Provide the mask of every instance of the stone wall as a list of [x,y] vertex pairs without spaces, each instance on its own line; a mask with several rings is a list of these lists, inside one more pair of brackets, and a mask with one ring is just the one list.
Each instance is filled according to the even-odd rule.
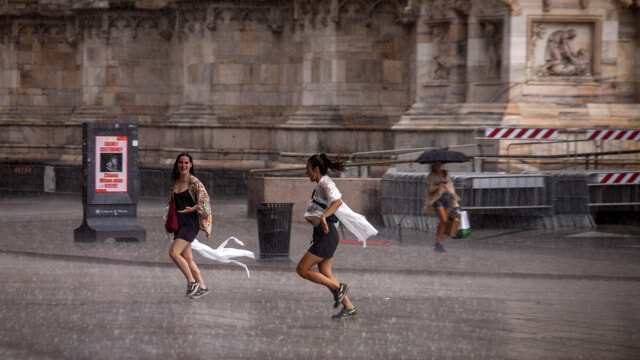
[[[640,119],[640,14],[637,0],[499,0],[275,1],[65,0],[5,0],[0,7],[0,162],[32,161],[80,164],[81,123],[102,121],[136,123],[140,128],[140,164],[167,166],[179,150],[190,150],[209,166],[239,169],[279,166],[280,162],[298,162],[312,152],[351,152],[427,146],[474,144],[474,129],[485,126],[560,127],[580,139],[586,127],[639,128]],[[618,147],[638,149],[638,142],[626,142]]]

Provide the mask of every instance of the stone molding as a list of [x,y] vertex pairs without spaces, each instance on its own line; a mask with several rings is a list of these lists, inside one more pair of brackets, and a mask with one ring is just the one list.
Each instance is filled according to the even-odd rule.
[[3,16],[0,13],[0,44],[6,44],[8,43],[19,44],[22,36],[26,34],[34,34],[37,41],[41,44],[45,43],[50,38],[63,38],[70,46],[75,46],[78,41],[75,20],[73,17],[64,15],[57,17],[44,17],[31,15],[19,16]]
[[[154,29],[163,39],[170,40],[175,33],[181,41],[189,36],[216,31],[220,25],[238,21],[242,32],[250,22],[265,23],[274,34],[281,34],[287,26],[292,32],[303,31],[307,25],[313,28],[320,26],[327,27],[331,23],[340,24],[344,15],[354,13],[365,18],[363,24],[370,27],[373,14],[377,12],[392,13],[398,24],[413,26],[418,17],[418,10],[411,0],[365,1],[353,2],[333,0],[327,1],[297,0],[290,2],[281,0],[269,1],[236,1],[218,2],[202,0],[174,1],[161,3],[157,6],[138,7],[137,3],[132,1],[112,2],[88,0],[53,11],[30,7],[18,11],[0,10],[0,43],[10,42],[19,43],[20,35],[26,31],[33,31],[41,42],[47,41],[47,37],[63,37],[70,45],[74,46],[86,37],[103,39],[108,42],[112,31],[129,27],[133,40],[141,28]],[[48,16],[40,16],[44,11]]]

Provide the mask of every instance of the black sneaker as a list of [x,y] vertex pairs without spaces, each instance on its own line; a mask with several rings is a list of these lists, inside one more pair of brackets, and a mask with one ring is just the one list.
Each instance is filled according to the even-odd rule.
[[334,308],[337,308],[343,300],[346,295],[349,288],[348,284],[344,283],[340,283],[340,284],[339,288],[333,291],[334,293]]
[[187,283],[187,291],[185,296],[188,297],[195,295],[199,288],[199,283],[197,282]]
[[440,252],[442,253],[446,252],[446,251],[443,246],[444,245],[440,244],[436,243],[434,247],[434,249],[436,252]]
[[357,317],[358,315],[356,308],[351,309],[347,309],[344,305],[340,312],[332,316],[333,319],[339,319],[346,318]]
[[190,297],[192,299],[196,299],[204,296],[208,294],[209,291],[207,287],[206,289],[199,288],[195,294]]

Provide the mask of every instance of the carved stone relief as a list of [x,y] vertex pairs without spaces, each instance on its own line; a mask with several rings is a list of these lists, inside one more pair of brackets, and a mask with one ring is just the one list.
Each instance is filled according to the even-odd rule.
[[511,14],[512,15],[516,16],[520,14],[520,0],[502,0],[503,3],[509,7]]
[[595,72],[594,65],[595,53],[599,48],[596,39],[595,21],[571,22],[569,18],[555,21],[532,21],[529,28],[530,34],[527,67],[530,80],[572,81],[590,79]]
[[480,23],[485,43],[485,48],[484,48],[486,55],[485,76],[486,80],[500,80],[502,56],[503,26],[503,21],[481,21]]
[[76,37],[98,38],[108,42],[112,30],[122,30],[126,28],[130,29],[132,39],[136,39],[140,30],[156,30],[160,36],[169,41],[174,34],[174,25],[175,21],[170,12],[140,11],[129,11],[117,10],[100,14],[93,11],[85,12],[78,12],[77,19],[78,28]]
[[[542,0],[542,4],[543,12],[550,12],[552,7],[552,0]],[[576,0],[578,6],[582,9],[587,9],[589,6],[589,0]]]
[[473,3],[473,7],[472,11],[473,15],[478,16],[493,16],[502,14],[502,10],[506,5],[503,0],[480,0]]
[[435,63],[436,67],[435,67],[432,80],[439,83],[444,82],[448,82],[450,73],[450,45],[449,36],[450,22],[440,22],[438,23],[429,24],[432,30],[434,53],[433,59]]
[[450,8],[449,1],[445,0],[427,0],[423,2],[426,6],[426,17],[429,19],[443,19],[449,16],[448,12]]
[[[392,0],[368,2],[362,1],[331,0],[328,12],[330,18],[334,23],[339,24],[341,20],[341,14],[355,10],[355,12],[364,16],[364,24],[371,27],[373,14],[376,11],[388,12],[394,15],[397,23],[410,26],[415,24],[415,22],[419,16],[419,9],[417,4],[418,0]],[[326,22],[322,24],[326,27]]]
[[10,22],[9,21],[0,23],[0,43],[5,43],[12,42],[17,45],[25,36],[31,36],[42,45],[53,39],[64,40],[69,46],[75,46],[78,40],[74,23],[64,18],[40,20],[25,18],[17,18]]

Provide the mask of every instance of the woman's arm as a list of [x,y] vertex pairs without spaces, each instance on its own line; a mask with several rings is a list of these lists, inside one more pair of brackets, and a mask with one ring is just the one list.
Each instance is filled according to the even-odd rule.
[[326,218],[334,214],[342,204],[342,203],[341,199],[338,199],[331,203],[331,204],[325,211],[322,215],[321,218],[321,222],[324,233],[328,233],[329,231],[328,225],[326,221]]

